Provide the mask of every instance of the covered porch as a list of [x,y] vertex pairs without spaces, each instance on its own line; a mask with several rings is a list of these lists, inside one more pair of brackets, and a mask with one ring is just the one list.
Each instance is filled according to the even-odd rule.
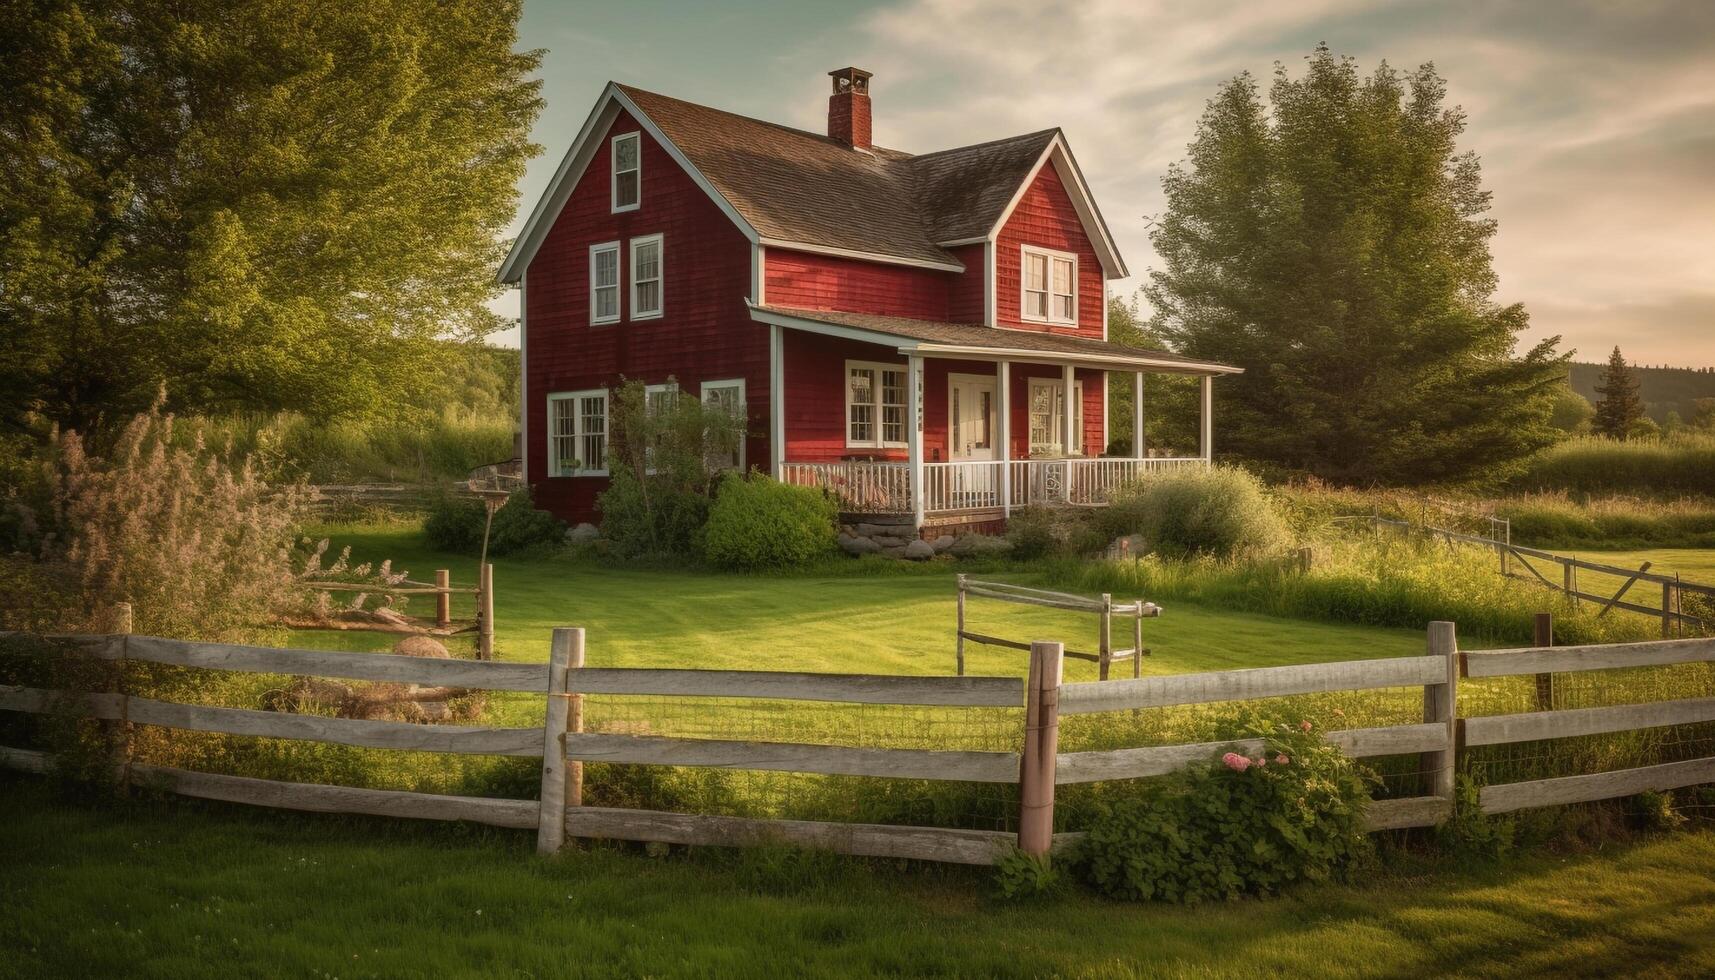
[[[861,314],[757,307],[752,316],[771,327],[771,469],[777,480],[829,490],[848,514],[901,516],[917,527],[1004,519],[1019,507],[1048,504],[1102,506],[1120,486],[1153,473],[1209,465],[1213,447],[1212,378],[1239,370],[1164,353],[1127,348],[1094,338]],[[1110,423],[1144,433],[1148,400],[1134,397],[1131,418],[1123,424],[1107,416],[1107,379],[1118,372],[1128,376],[1141,396],[1144,375],[1168,373],[1200,378],[1200,411],[1196,451],[1167,454],[1136,438],[1125,456],[1106,456]]]

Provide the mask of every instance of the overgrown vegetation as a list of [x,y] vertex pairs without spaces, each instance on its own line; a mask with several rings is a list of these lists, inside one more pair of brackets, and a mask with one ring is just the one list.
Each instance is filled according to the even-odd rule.
[[[609,405],[609,439],[605,464],[610,474],[610,485],[598,498],[604,540],[616,557],[667,556],[690,557],[701,553],[703,532],[715,490],[724,472],[718,461],[730,459],[744,434],[743,421],[721,408],[680,393],[675,387],[651,392],[639,381],[629,381],[611,394]],[[598,466],[603,461],[581,461],[586,466]]]
[[1621,441],[1597,437],[1572,438],[1553,446],[1533,458],[1524,472],[1513,484],[1526,491],[1561,491],[1576,495],[1624,494],[1649,497],[1692,495],[1715,497],[1715,433],[1684,431],[1656,438]]
[[1109,506],[1098,512],[1097,523],[1108,538],[1138,534],[1152,553],[1170,559],[1198,557],[1235,558],[1272,557],[1289,543],[1288,528],[1258,479],[1245,471],[1234,467],[1190,467],[1152,475],[1116,491]]
[[709,561],[718,567],[749,571],[782,570],[801,567],[818,558],[832,553],[835,546],[836,503],[819,489],[780,483],[758,473],[747,478],[734,474],[722,480],[709,516],[705,533],[705,553]]
[[1696,498],[1662,501],[1625,497],[1596,498],[1578,502],[1564,492],[1528,495],[1500,500],[1493,506],[1496,516],[1509,520],[1513,542],[1534,547],[1564,549],[1669,547],[1680,548],[1715,548],[1715,499]]
[[[492,527],[488,529],[488,554],[494,557],[550,552],[565,543],[565,525],[550,513],[535,508],[529,487],[514,490],[493,516]],[[483,500],[469,495],[448,493],[436,499],[423,525],[424,536],[432,547],[473,557],[481,552],[488,515]]]

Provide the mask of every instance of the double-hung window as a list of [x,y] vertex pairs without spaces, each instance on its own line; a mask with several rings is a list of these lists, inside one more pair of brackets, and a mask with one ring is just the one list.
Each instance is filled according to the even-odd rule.
[[659,234],[630,239],[631,296],[630,319],[635,320],[661,317],[663,307],[663,237]]
[[852,448],[900,447],[907,444],[907,366],[847,361],[846,368],[847,447]]
[[1022,272],[1022,316],[1024,320],[1062,325],[1077,325],[1076,287],[1077,281],[1077,260],[1075,255],[1023,245],[1021,254]]
[[744,471],[744,434],[743,427],[746,416],[744,379],[734,379],[703,382],[701,388],[702,400],[707,407],[722,411],[735,420],[734,442],[731,452],[713,451],[707,464],[711,470],[733,469]]
[[641,179],[641,153],[639,133],[634,132],[615,136],[611,142],[611,166],[612,172],[611,211],[615,213],[637,209],[640,205]]
[[615,323],[620,319],[620,247],[618,241],[591,245],[589,262],[590,272],[590,323],[595,324]]
[[[673,411],[679,394],[679,389],[676,381],[663,384],[646,385],[645,390],[645,413],[653,419],[661,419]],[[646,472],[655,473],[655,444],[644,445],[644,463]]]
[[548,398],[549,472],[551,476],[606,476],[608,393],[604,389],[586,391],[550,394]]
[[1032,456],[1059,457],[1082,454],[1082,447],[1078,442],[1082,437],[1082,403],[1083,387],[1081,381],[1074,382],[1074,394],[1071,407],[1074,443],[1069,453],[1064,444],[1066,404],[1063,381],[1056,379],[1031,379],[1029,387],[1029,451]]

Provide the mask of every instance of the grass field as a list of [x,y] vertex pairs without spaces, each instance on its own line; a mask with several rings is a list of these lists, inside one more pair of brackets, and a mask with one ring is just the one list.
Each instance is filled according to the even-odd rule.
[[1580,856],[1535,855],[1476,875],[1426,868],[1399,854],[1365,886],[1307,888],[1280,898],[1195,908],[1122,905],[1077,894],[1017,905],[992,900],[986,877],[967,869],[869,864],[780,853],[700,852],[649,859],[634,851],[584,848],[541,862],[526,834],[477,832],[357,819],[311,818],[174,801],[111,806],[58,802],[38,780],[0,777],[0,949],[0,976],[320,977],[563,976],[1307,976],[1706,975],[1715,970],[1715,832],[1689,833]]
[[[1560,552],[1596,562],[1635,568],[1645,561],[1652,562],[1650,573],[1669,575],[1678,574],[1687,582],[1715,586],[1715,549],[1643,549],[1622,551],[1570,550]],[[1580,569],[1578,573],[1580,590],[1608,596],[1625,584],[1626,577]],[[1657,583],[1639,582],[1626,593],[1625,601],[1660,609],[1663,588]]]

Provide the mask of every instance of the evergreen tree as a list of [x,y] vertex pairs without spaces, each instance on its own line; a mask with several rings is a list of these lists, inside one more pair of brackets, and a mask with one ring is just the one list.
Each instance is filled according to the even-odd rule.
[[1623,440],[1631,437],[1637,424],[1644,416],[1644,407],[1639,394],[1639,383],[1626,362],[1618,346],[1615,346],[1596,391],[1601,397],[1597,400],[1592,426],[1593,431],[1601,435]]
[[323,4],[271,0],[0,0],[0,322],[0,428],[24,429],[32,412],[79,429],[146,408],[164,383],[177,410],[294,409],[321,418],[378,412],[435,382],[437,337],[474,338],[503,325],[487,308],[519,177],[534,148],[527,135],[541,104],[531,75],[540,56],[513,51],[521,0],[426,4],[403,0]]
[[1266,111],[1254,80],[1245,74],[1222,86],[1205,111],[1187,160],[1164,177],[1168,208],[1151,235],[1164,266],[1151,272],[1147,291],[1157,328],[1181,353],[1241,365],[1246,373],[1215,381],[1217,444],[1228,452],[1345,482],[1423,483],[1499,476],[1558,438],[1549,418],[1567,368],[1554,337],[1517,357],[1515,336],[1528,322],[1521,306],[1497,306],[1488,243],[1495,231],[1476,158],[1455,150],[1464,115],[1443,107],[1445,83],[1428,64],[1403,77],[1384,63],[1363,80],[1352,62],[1319,45],[1299,80],[1278,66]]

